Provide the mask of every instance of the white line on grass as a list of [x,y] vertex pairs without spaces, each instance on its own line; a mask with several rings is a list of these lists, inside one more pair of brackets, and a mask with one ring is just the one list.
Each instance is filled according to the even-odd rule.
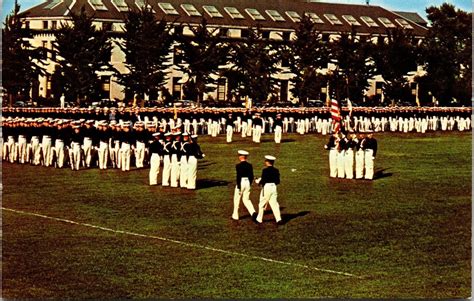
[[110,228],[84,223],[74,221],[30,212],[1,207],[3,210],[25,215],[40,217],[47,219],[53,220],[86,227],[103,230],[104,231],[140,237],[160,240],[185,246],[203,249],[226,254],[231,255],[255,259],[285,265],[299,267],[311,270],[315,270],[321,272],[329,273],[347,276],[349,277],[362,278],[362,277],[350,273],[344,272],[321,268],[313,267],[307,265],[296,263],[282,261],[269,258],[252,255],[231,251],[216,248],[198,244],[185,242],[167,238],[158,236],[142,234],[123,230],[115,230]]

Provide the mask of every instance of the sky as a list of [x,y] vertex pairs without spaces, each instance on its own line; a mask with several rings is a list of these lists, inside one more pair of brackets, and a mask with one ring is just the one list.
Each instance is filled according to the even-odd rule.
[[[396,11],[409,11],[416,12],[426,20],[425,8],[431,6],[439,6],[444,2],[448,2],[465,11],[472,11],[472,0],[370,0],[370,4],[384,7],[384,8]],[[1,19],[3,24],[6,15],[10,13],[13,8],[14,0],[0,0],[2,3]],[[18,0],[22,11],[46,1],[44,0]],[[328,0],[323,2],[343,3],[360,4],[365,4],[365,0]],[[261,1],[269,1],[267,0],[258,0]]]

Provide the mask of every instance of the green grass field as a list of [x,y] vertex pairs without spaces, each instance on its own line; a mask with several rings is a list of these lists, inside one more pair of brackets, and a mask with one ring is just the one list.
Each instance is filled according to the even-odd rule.
[[[423,136],[414,134],[378,134],[379,152],[375,164],[378,177],[374,182],[328,179],[328,154],[323,148],[326,137],[285,135],[283,144],[276,146],[266,134],[260,146],[239,138],[229,146],[222,136],[214,140],[202,136],[200,142],[207,159],[199,161],[198,191],[148,186],[148,170],[133,170],[127,173],[115,170],[100,171],[96,169],[77,171],[3,163],[3,207],[115,229],[175,240],[196,245],[185,245],[153,238],[119,233],[3,210],[3,298],[330,298],[468,298],[471,294],[471,133],[431,133]],[[249,160],[259,176],[265,154],[275,154],[282,178],[279,188],[279,201],[286,224],[277,228],[271,213],[266,214],[262,225],[255,225],[241,207],[241,221],[231,221],[237,149],[243,148],[251,153]],[[259,189],[253,185],[252,202],[257,205]],[[350,273],[359,277],[329,273],[314,268]],[[250,256],[218,252],[198,246],[205,246]],[[265,261],[261,257],[281,261],[289,264]]]

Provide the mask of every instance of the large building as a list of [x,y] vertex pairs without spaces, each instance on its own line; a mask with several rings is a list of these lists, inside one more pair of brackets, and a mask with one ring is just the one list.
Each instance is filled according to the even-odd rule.
[[[354,26],[358,35],[371,37],[375,40],[386,35],[388,29],[400,27],[411,31],[416,38],[421,39],[427,34],[426,24],[417,14],[391,11],[379,6],[325,3],[299,0],[276,0],[270,1],[256,0],[111,0],[49,0],[25,11],[25,26],[35,30],[32,46],[51,48],[54,40],[54,30],[62,23],[68,21],[70,12],[78,12],[84,6],[87,13],[95,16],[96,26],[117,33],[111,58],[113,65],[121,72],[127,72],[124,62],[124,55],[117,44],[120,40],[120,33],[123,29],[125,14],[131,9],[139,9],[148,4],[156,14],[157,19],[163,19],[180,26],[184,34],[192,34],[188,27],[199,23],[203,17],[207,19],[209,25],[220,28],[220,33],[230,38],[242,38],[250,26],[260,26],[266,33],[267,39],[291,39],[294,31],[303,15],[308,15],[314,22],[327,40],[337,39],[341,32],[350,32]],[[103,73],[101,77],[103,89],[103,98],[124,99],[123,87],[116,83],[112,74]],[[183,73],[171,66],[167,88],[177,99],[182,97]],[[283,72],[276,75],[280,82],[280,97],[282,101],[293,100],[290,90],[291,86],[289,79],[293,75]],[[51,97],[51,76],[40,77],[39,85],[33,89],[32,96]],[[219,101],[225,100],[227,85],[226,78],[219,78],[216,90],[208,95]],[[383,80],[379,75],[372,80],[371,88],[367,91],[367,95],[380,94]],[[423,71],[419,68],[408,74],[411,78]],[[47,67],[49,74],[53,72],[55,63],[50,63]],[[170,56],[174,61],[177,49]]]

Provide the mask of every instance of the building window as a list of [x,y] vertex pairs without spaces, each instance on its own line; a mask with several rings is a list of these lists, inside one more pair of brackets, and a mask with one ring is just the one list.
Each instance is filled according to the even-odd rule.
[[25,21],[24,24],[24,28],[29,29],[30,27],[30,22],[29,21]]
[[282,31],[282,39],[285,41],[290,41],[291,34],[292,33],[288,31],[284,31],[283,33]]
[[48,55],[47,56],[48,52],[47,43],[49,42],[45,41],[42,41],[42,57],[43,59],[47,59]]
[[163,3],[162,2],[158,3],[159,6],[166,15],[179,15],[178,11],[169,3]]
[[329,42],[330,39],[330,35],[328,34],[322,34],[321,38],[323,42]]
[[245,10],[250,17],[254,20],[265,20],[264,16],[256,9],[252,8],[246,8]]
[[58,5],[62,3],[62,0],[52,0],[50,3],[45,6],[44,5],[44,9],[52,9],[56,7]]
[[381,95],[383,92],[383,82],[379,81],[377,81],[376,84],[376,92],[375,90],[376,95]]
[[129,8],[127,4],[124,0],[111,0],[112,4],[116,7],[118,11],[123,12],[125,12],[129,10]]
[[219,12],[215,6],[204,5],[203,8],[206,12],[211,18],[223,18],[223,15]]
[[324,17],[333,25],[342,25],[343,23],[338,19],[336,15],[332,14],[324,14]]
[[362,21],[369,27],[379,27],[379,26],[371,17],[365,16],[361,16]]
[[395,21],[404,29],[413,29],[413,26],[409,24],[409,22],[407,20],[399,18],[395,19]]
[[288,17],[294,22],[297,23],[301,21],[301,17],[297,12],[293,11],[287,11],[285,12]]
[[310,12],[306,12],[305,15],[308,16],[313,23],[322,24],[324,24],[324,21],[315,13]]
[[111,22],[103,22],[102,25],[102,29],[106,31],[113,31],[113,23]]
[[145,1],[147,0],[135,0],[135,4],[139,9],[143,9],[145,8],[152,11],[153,13],[157,13],[156,12],[152,7],[151,5],[147,3],[145,6]]
[[232,19],[244,19],[244,16],[240,13],[238,9],[234,7],[224,7],[224,9],[227,13]]
[[361,24],[354,16],[350,15],[344,15],[342,16],[344,20],[352,26],[361,26]]
[[47,98],[51,97],[52,87],[52,77],[49,73],[46,77],[46,98]]
[[396,27],[388,18],[384,17],[379,17],[378,20],[387,28],[394,28]]
[[180,83],[181,77],[173,77],[173,82],[172,95],[175,100],[180,100],[181,98],[181,89],[182,85]]
[[181,64],[183,60],[182,56],[183,52],[178,46],[175,46],[173,50],[173,64],[176,65]]
[[226,78],[220,78],[218,79],[217,96],[217,100],[220,101],[225,101],[226,99]]
[[43,28],[44,30],[48,29],[48,21],[43,21]]
[[51,29],[56,30],[57,28],[57,21],[52,21],[51,24]]
[[288,100],[288,80],[281,80],[280,83],[280,101],[285,102],[289,101]]
[[261,34],[262,34],[262,38],[265,39],[269,39],[270,37],[270,31],[262,31]]
[[265,10],[265,11],[270,17],[273,21],[282,22],[286,21],[285,20],[280,14],[278,11],[274,10]]
[[286,56],[284,56],[281,61],[281,67],[285,68],[290,67],[290,62],[288,57]]
[[88,0],[88,2],[92,7],[94,10],[101,11],[107,11],[107,8],[102,1],[103,0]]
[[100,98],[103,99],[110,99],[110,76],[102,76],[101,78],[100,76],[101,85],[101,89]]
[[198,11],[194,5],[190,4],[182,4],[181,7],[188,15],[189,16],[202,16],[200,12]]
[[249,29],[241,29],[241,38],[248,38],[250,34]]

